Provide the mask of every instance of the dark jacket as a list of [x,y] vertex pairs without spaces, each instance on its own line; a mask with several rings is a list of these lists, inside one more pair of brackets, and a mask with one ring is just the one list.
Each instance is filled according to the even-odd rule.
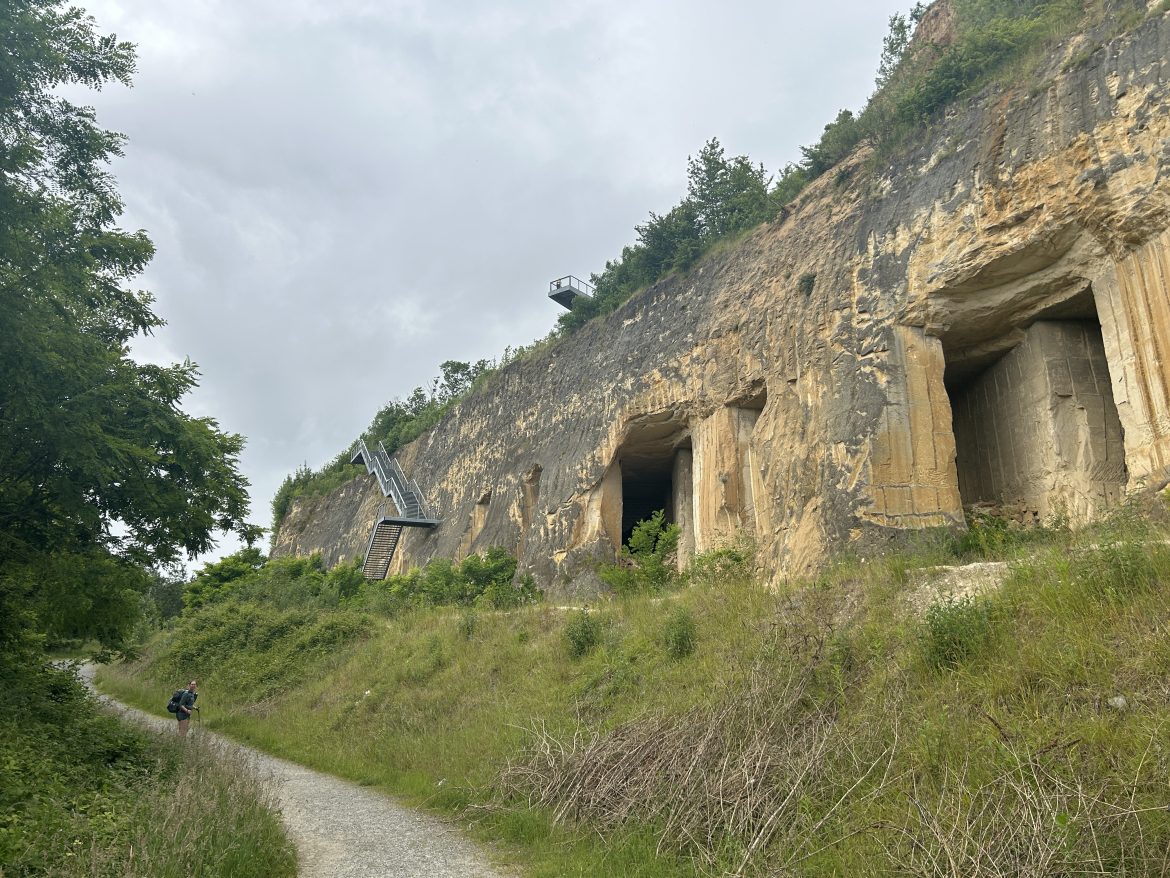
[[179,702],[178,709],[175,714],[178,720],[190,719],[195,705],[198,695],[189,690],[185,690]]

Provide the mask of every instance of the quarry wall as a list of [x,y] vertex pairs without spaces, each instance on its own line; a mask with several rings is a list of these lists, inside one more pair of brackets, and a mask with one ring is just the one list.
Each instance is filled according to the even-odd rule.
[[[1067,43],[1043,79],[1029,88],[993,90],[958,108],[894,160],[878,162],[865,149],[808,188],[785,216],[680,276],[666,278],[550,349],[504,367],[427,434],[397,454],[404,469],[421,487],[440,527],[406,532],[390,571],[501,545],[518,554],[521,572],[560,593],[596,590],[595,561],[612,559],[635,521],[660,507],[681,526],[683,556],[721,546],[742,530],[755,537],[760,567],[777,577],[814,568],[833,546],[864,547],[910,529],[964,523],[964,505],[1000,507],[1026,518],[1061,513],[1077,524],[1106,510],[1139,486],[1164,479],[1170,458],[1170,17],[1163,14],[1097,49],[1085,35]],[[362,554],[382,495],[372,477],[364,477],[325,497],[297,499],[276,538],[273,554],[323,553],[330,562]]]

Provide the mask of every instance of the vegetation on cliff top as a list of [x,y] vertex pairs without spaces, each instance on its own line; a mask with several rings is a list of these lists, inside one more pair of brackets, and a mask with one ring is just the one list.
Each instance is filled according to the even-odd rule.
[[[936,44],[912,40],[915,28],[931,11],[920,2],[906,15],[894,14],[884,40],[872,97],[859,113],[843,108],[827,126],[817,144],[800,147],[801,161],[787,165],[774,176],[744,155],[729,157],[717,139],[710,139],[687,163],[687,190],[682,200],[663,215],[653,213],[634,230],[638,239],[591,277],[596,295],[578,299],[549,336],[526,349],[506,352],[499,363],[444,363],[444,373],[429,392],[418,387],[406,401],[393,401],[377,415],[364,437],[384,441],[391,452],[436,425],[448,408],[493,370],[567,336],[597,316],[613,311],[638,291],[671,274],[687,272],[716,245],[783,215],[809,184],[834,168],[864,141],[873,145],[881,156],[889,156],[909,134],[933,123],[949,105],[988,83],[993,77],[1046,56],[1058,41],[1111,15],[1120,29],[1140,22],[1147,5],[1139,0],[1099,0],[1085,5],[1081,0],[945,0],[953,15],[953,34]],[[295,497],[327,493],[363,471],[349,465],[346,451],[316,472],[305,466],[285,480],[273,501],[274,535]],[[436,397],[435,390],[453,364],[475,374],[455,394]],[[804,274],[797,282],[805,297],[812,292],[816,275]]]
[[[152,643],[139,661],[103,672],[104,686],[151,709],[178,666],[198,663],[210,724],[282,755],[460,816],[535,875],[864,874],[1164,874],[1170,866],[1170,752],[1165,745],[1170,667],[1170,560],[1164,506],[1147,517],[1129,508],[1083,534],[1056,528],[1020,532],[995,521],[979,522],[967,534],[927,533],[909,553],[841,560],[824,576],[771,590],[754,581],[742,555],[722,553],[697,559],[681,592],[632,592],[579,610],[539,604],[502,612],[485,607],[397,607],[379,623],[352,628],[344,610],[261,610],[267,621],[220,606],[194,612]],[[971,559],[1008,561],[999,590],[949,599],[929,568]],[[323,629],[347,632],[321,648],[295,648]]]

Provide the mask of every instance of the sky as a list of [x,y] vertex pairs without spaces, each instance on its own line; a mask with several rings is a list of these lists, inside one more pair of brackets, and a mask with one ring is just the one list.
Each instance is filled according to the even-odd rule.
[[[303,463],[317,469],[350,445],[384,404],[430,382],[442,361],[489,359],[548,334],[562,309],[547,297],[549,280],[570,273],[586,279],[635,239],[633,225],[676,204],[685,192],[687,159],[711,138],[775,172],[799,156],[841,108],[860,109],[870,94],[889,17],[913,5],[885,0],[723,0],[564,0],[559,2],[436,0],[79,0],[102,29],[139,46],[135,85],[71,96],[96,108],[100,124],[128,135],[124,156],[112,166],[126,206],[122,227],[148,230],[158,254],[135,286],[152,291],[167,326],[133,346],[139,361],[198,363],[202,378],[184,408],[248,439],[240,467],[251,483],[253,523],[270,525],[270,501],[283,478]],[[206,561],[238,548],[228,537]]]

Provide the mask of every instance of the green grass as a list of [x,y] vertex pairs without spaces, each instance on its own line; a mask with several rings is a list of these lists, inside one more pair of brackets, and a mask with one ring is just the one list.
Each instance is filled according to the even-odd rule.
[[[456,816],[529,875],[690,875],[726,871],[819,875],[933,872],[931,862],[954,862],[959,874],[1104,872],[1145,876],[1170,867],[1170,753],[1164,745],[1170,721],[1170,554],[1161,525],[1131,511],[1087,532],[1013,530],[985,521],[966,535],[924,534],[900,555],[843,561],[820,578],[773,593],[753,582],[735,560],[702,558],[688,587],[668,595],[633,594],[592,607],[588,650],[569,635],[581,617],[543,604],[511,611],[422,609],[383,619],[318,653],[279,651],[302,634],[292,629],[275,638],[283,667],[270,690],[257,689],[255,670],[269,660],[250,646],[202,631],[201,684],[207,724],[282,755]],[[1011,560],[1011,575],[996,593],[914,614],[909,600],[926,566],[992,557]],[[159,712],[179,670],[172,662],[176,645],[195,635],[182,627],[157,639],[138,662],[103,672],[103,687]],[[1117,694],[1128,701],[1125,711],[1108,706]]]
[[181,747],[177,741],[140,731],[105,713],[69,674],[29,662],[20,667],[0,667],[6,709],[0,713],[0,876],[54,876],[183,878],[279,878],[295,875],[295,855],[275,813],[268,794],[233,756],[207,750],[194,740]]

